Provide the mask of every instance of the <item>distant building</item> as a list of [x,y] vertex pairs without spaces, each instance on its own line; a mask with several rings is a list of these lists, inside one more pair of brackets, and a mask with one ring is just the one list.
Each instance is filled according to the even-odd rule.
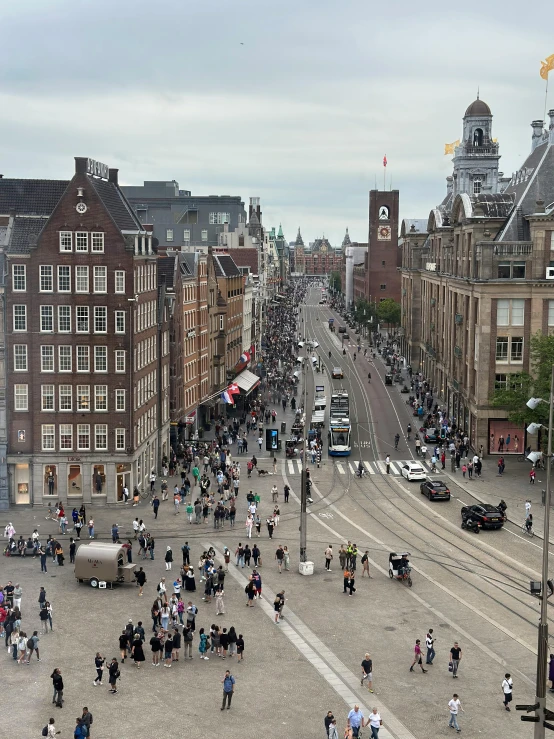
[[328,275],[333,271],[341,271],[343,255],[342,249],[333,247],[325,237],[318,238],[308,247],[305,246],[299,229],[298,235],[295,243],[294,254],[294,269],[296,274],[305,275]]

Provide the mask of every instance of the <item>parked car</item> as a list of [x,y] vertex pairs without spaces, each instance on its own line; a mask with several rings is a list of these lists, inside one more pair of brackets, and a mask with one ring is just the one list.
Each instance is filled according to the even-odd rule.
[[402,466],[401,471],[402,476],[406,478],[409,481],[416,480],[420,480],[424,481],[427,477],[425,469],[417,462],[408,461]]
[[478,504],[474,505],[461,507],[461,516],[464,523],[471,519],[480,523],[483,528],[501,529],[506,520],[506,518],[501,510],[495,506],[488,504]]
[[343,379],[344,376],[341,367],[334,367],[332,371],[332,378],[335,379]]
[[451,496],[448,486],[443,482],[439,480],[428,480],[420,485],[420,489],[421,493],[427,496],[431,500],[450,500]]
[[439,431],[435,428],[425,428],[424,431],[424,439],[426,443],[437,442],[440,436]]

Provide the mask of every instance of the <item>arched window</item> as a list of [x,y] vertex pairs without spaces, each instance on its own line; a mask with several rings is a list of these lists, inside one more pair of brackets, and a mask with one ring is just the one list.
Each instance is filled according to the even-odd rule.
[[474,131],[473,140],[473,145],[476,146],[482,146],[483,142],[483,133],[482,129],[478,128]]

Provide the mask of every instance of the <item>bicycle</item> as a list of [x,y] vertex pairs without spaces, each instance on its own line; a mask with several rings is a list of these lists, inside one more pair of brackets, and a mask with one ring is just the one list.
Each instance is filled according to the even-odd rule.
[[522,533],[526,534],[531,537],[533,537],[535,532],[534,531],[532,524],[528,527],[525,522],[524,522],[521,528]]

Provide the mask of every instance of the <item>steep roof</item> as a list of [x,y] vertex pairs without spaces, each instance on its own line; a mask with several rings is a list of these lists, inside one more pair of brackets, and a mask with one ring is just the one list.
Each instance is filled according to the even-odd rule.
[[213,254],[216,277],[229,277],[240,276],[241,273],[233,259],[230,255],[224,254]]
[[549,206],[554,200],[554,146],[546,141],[536,147],[526,159],[523,165],[513,176],[503,194],[511,196],[514,202],[514,207],[510,214],[506,223],[499,233],[496,240],[501,241],[511,241],[524,240],[528,237],[527,231],[527,223],[523,217],[536,211],[536,200],[542,200]]
[[87,178],[104,205],[115,224],[122,231],[142,231],[143,227],[120,189],[116,184],[109,181],[87,175]]
[[408,218],[402,219],[401,230],[401,235],[404,236],[408,235],[410,233],[416,233],[423,234],[427,233],[428,219]]
[[6,246],[6,252],[12,254],[24,254],[29,253],[29,248],[35,245],[42,230],[48,221],[48,217],[40,217],[16,216],[14,220],[13,227],[11,231],[9,242]]
[[257,249],[252,247],[240,247],[238,248],[233,248],[231,255],[234,262],[238,267],[250,267],[250,270],[253,275],[259,275],[259,269],[258,260],[259,258]]
[[158,285],[166,284],[164,285],[173,287],[175,276],[175,266],[176,258],[174,254],[173,256],[158,257],[157,262]]
[[0,178],[0,214],[16,213],[20,215],[36,215],[49,216],[57,205],[70,182],[66,180],[41,180]]

